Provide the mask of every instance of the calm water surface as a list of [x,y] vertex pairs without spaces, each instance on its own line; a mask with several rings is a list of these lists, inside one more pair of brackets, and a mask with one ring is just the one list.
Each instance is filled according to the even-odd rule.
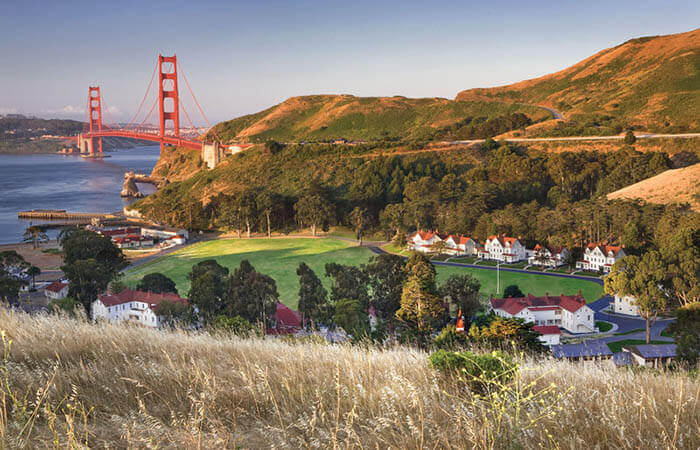
[[[119,194],[123,184],[125,171],[150,173],[158,159],[160,146],[149,146],[123,149],[105,153],[111,157],[100,160],[82,158],[78,156],[66,155],[0,155],[0,244],[19,242],[30,221],[21,221],[17,219],[17,212],[22,210],[41,209],[61,209],[78,212],[110,212],[119,211],[132,201],[122,199]],[[149,185],[139,185],[140,190],[145,194],[153,192],[153,187]]]

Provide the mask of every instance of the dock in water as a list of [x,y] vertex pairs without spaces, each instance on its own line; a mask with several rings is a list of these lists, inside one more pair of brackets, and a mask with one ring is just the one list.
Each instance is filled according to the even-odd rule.
[[60,220],[90,220],[94,218],[99,219],[116,219],[117,215],[106,213],[92,213],[70,212],[63,210],[33,210],[29,211],[22,211],[18,212],[18,219],[37,219]]

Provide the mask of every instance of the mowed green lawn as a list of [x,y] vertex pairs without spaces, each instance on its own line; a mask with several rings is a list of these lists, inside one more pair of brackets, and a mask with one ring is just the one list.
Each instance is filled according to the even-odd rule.
[[[553,296],[563,294],[572,295],[581,290],[582,294],[589,303],[599,299],[603,294],[603,287],[592,281],[525,273],[508,272],[500,270],[500,295],[507,286],[513,284],[518,285],[521,291],[525,294],[529,293],[536,296],[543,296],[548,293]],[[497,290],[497,274],[495,270],[466,268],[445,266],[438,266],[437,273],[438,285],[450,276],[456,274],[469,273],[481,281],[481,292],[486,295],[498,296]]]
[[[160,272],[174,280],[181,295],[186,296],[189,289],[187,275],[194,264],[207,259],[213,259],[232,270],[245,258],[260,272],[270,276],[276,281],[281,302],[296,310],[298,299],[298,278],[296,270],[300,262],[304,262],[314,270],[330,292],[331,280],[325,276],[325,264],[329,262],[350,265],[360,265],[366,263],[374,254],[366,248],[358,247],[349,242],[333,239],[263,239],[228,239],[209,241],[195,244],[173,253],[146,263],[126,272],[123,281],[134,287],[142,277],[149,273]],[[602,288],[593,282],[526,274],[501,272],[501,291],[509,284],[518,284],[524,292],[536,295],[567,293],[572,294],[581,289],[588,302],[601,297]],[[470,273],[481,281],[483,294],[490,295],[496,291],[496,272],[488,270],[438,266],[438,283],[453,274]]]
[[214,259],[231,271],[246,259],[254,266],[257,271],[270,276],[276,281],[281,302],[294,309],[297,307],[299,284],[296,270],[301,262],[305,262],[319,277],[330,292],[331,280],[325,276],[325,263],[332,262],[347,265],[360,265],[366,263],[374,254],[366,248],[355,246],[350,242],[333,239],[266,239],[229,239],[209,241],[195,244],[173,253],[144,264],[126,272],[124,281],[130,285],[135,285],[145,274],[159,272],[173,279],[176,283],[180,295],[186,296],[190,286],[187,276],[194,264],[207,259]]

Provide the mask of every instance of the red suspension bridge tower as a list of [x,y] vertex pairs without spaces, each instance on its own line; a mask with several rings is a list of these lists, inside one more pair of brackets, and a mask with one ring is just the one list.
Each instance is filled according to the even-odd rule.
[[[122,127],[111,127],[103,123],[103,98],[100,87],[89,87],[88,104],[88,123],[85,131],[77,137],[79,149],[85,156],[102,157],[102,137],[113,136],[160,142],[162,152],[167,145],[201,150],[203,159],[210,168],[215,167],[223,154],[217,137],[214,143],[206,143],[196,130],[184,106],[180,101],[178,86],[178,65],[176,55],[170,56],[158,55],[157,63],[145,94],[135,115],[127,125]],[[157,71],[158,75],[158,94],[152,108],[140,124],[136,125],[136,121],[146,100]],[[181,107],[195,135],[181,137],[180,122],[180,111]],[[183,78],[195,104],[207,124],[209,123],[183,72]],[[159,114],[157,131],[146,124],[157,105]],[[95,149],[95,139],[97,139],[97,149]]]

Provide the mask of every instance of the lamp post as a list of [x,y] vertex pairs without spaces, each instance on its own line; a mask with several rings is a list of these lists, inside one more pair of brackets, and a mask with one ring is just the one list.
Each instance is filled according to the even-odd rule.
[[497,295],[500,291],[500,261],[498,261],[497,264]]

